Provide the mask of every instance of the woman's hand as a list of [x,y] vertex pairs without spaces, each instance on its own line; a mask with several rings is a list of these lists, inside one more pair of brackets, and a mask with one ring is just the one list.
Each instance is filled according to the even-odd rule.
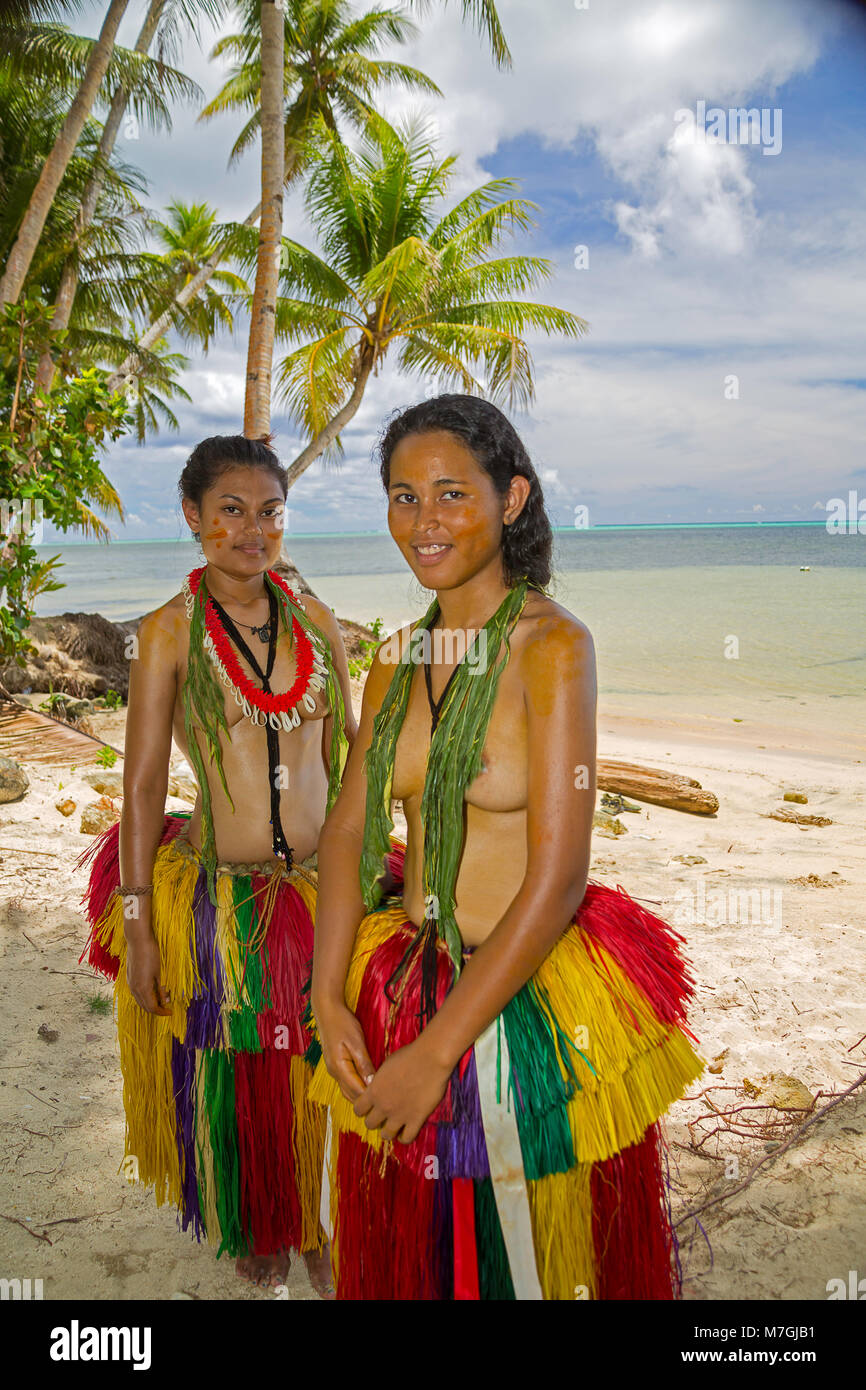
[[362,1028],[357,1018],[342,1001],[313,1007],[326,1068],[330,1076],[336,1080],[345,1099],[352,1102],[364,1094],[367,1082],[372,1079],[375,1069],[369,1056]]
[[452,1070],[436,1059],[424,1045],[423,1036],[387,1057],[354,1105],[355,1114],[364,1118],[368,1129],[379,1129],[384,1139],[396,1139],[407,1144],[414,1140],[444,1095]]
[[127,957],[126,972],[128,985],[134,998],[141,1008],[149,1013],[170,1016],[169,996],[160,982],[160,959],[158,946],[154,935],[127,942]]

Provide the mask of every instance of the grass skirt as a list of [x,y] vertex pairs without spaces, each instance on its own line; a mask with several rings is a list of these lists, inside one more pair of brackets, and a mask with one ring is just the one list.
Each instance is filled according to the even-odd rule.
[[317,877],[308,860],[287,873],[284,866],[220,865],[217,876],[217,907],[211,903],[199,854],[182,834],[189,817],[167,814],[153,870],[152,920],[160,955],[162,985],[170,992],[171,1017],[148,1014],[134,1000],[127,986],[123,902],[119,895],[118,824],[99,835],[78,862],[91,867],[84,903],[92,931],[82,957],[114,982],[126,1126],[124,1174],[154,1188],[157,1205],[176,1204],[181,1225],[232,1256],[320,1248],[319,1202],[325,1126],[323,1112],[307,1100],[311,1070],[303,1055],[311,1036],[302,1023],[312,952]]
[[[325,1187],[338,1299],[671,1299],[679,1294],[678,1264],[663,1173],[665,1154],[657,1120],[704,1069],[684,1020],[692,983],[678,948],[682,938],[623,891],[591,883],[573,921],[531,978],[456,1066],[442,1101],[411,1145],[385,1141],[358,1118],[325,1069],[317,1039],[307,1054],[317,1065],[309,1096],[329,1112]],[[417,932],[393,896],[360,923],[346,986],[347,1003],[360,1020],[373,1064],[419,1036],[421,961],[417,953],[391,1003],[384,987]],[[438,953],[437,1008],[453,983],[453,964],[442,946]],[[388,855],[391,871],[402,880],[402,852]]]

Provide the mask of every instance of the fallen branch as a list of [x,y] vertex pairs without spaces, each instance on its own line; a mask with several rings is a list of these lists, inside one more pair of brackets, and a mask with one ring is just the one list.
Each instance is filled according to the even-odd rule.
[[121,1206],[105,1211],[68,1218],[60,1218],[45,1222],[40,1224],[46,1227],[52,1226],[58,1224],[77,1224],[87,1220],[115,1213],[121,1210]]
[[59,858],[64,857],[57,853],[51,852],[39,851],[32,849],[25,845],[17,846],[4,846],[0,845],[0,851],[20,852],[28,856],[32,855],[36,855]]
[[0,1213],[3,1219],[20,1226],[29,1234],[34,1238],[44,1241],[50,1245],[54,1243],[43,1233],[41,1234],[35,1230],[27,1223],[17,1218]]
[[719,806],[718,798],[711,792],[703,790],[695,779],[673,773],[666,769],[648,768],[617,760],[599,759],[597,763],[597,789],[697,815],[715,815]]
[[822,1118],[832,1109],[866,1082],[866,1071],[851,1086],[837,1096],[808,1120],[786,1141],[777,1149],[771,1151],[756,1163],[743,1181],[729,1191],[718,1196],[685,1213],[673,1224],[675,1228],[687,1220],[743,1191],[763,1165],[776,1159],[802,1136],[808,1128]]
[[24,1087],[25,1091],[36,1099],[41,1101],[41,1103],[45,1104],[51,1108],[57,1103],[45,1100],[32,1091],[28,1088]]

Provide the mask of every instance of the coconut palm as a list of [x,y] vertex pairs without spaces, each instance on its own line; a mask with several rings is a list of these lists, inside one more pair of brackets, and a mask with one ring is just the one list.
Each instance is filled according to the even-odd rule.
[[[247,144],[258,120],[261,132],[262,205],[257,254],[255,289],[252,303],[247,362],[244,429],[248,437],[258,437],[270,431],[272,367],[280,240],[282,231],[282,192],[285,139],[281,115],[280,87],[283,64],[284,32],[274,0],[258,0],[260,20],[258,106],[235,145],[235,155]],[[314,7],[314,17],[317,22],[339,7],[339,0],[319,0]],[[495,15],[495,6],[464,1],[464,14],[484,12],[488,20]],[[503,60],[503,40],[497,21],[496,35],[500,43],[499,59]],[[304,18],[310,17],[311,5],[307,3],[299,6]],[[364,116],[370,119],[373,115],[364,103]],[[351,113],[357,117],[357,101],[355,97]],[[253,95],[247,83],[247,97]]]
[[[63,329],[68,325],[78,282],[78,265],[77,248],[83,232],[90,224],[95,213],[103,178],[103,166],[111,157],[121,125],[134,91],[128,82],[120,81],[115,89],[100,140],[95,167],[77,214],[73,232],[73,241],[66,259],[55,302],[53,321],[55,329]],[[217,19],[226,9],[226,0],[151,0],[132,53],[146,56],[155,39],[159,40],[160,67],[168,50],[176,48],[181,25],[191,26],[201,16]],[[52,370],[49,358],[40,369],[40,384],[50,386]]]
[[0,10],[0,29],[13,33],[19,33],[35,21],[46,19],[58,19],[65,13],[82,9],[83,0],[4,0],[3,6]]
[[[418,69],[377,56],[387,42],[405,43],[418,35],[418,28],[400,9],[378,9],[356,17],[346,0],[289,0],[285,8],[285,138],[288,179],[295,175],[310,124],[318,113],[335,130],[338,115],[360,130],[373,108],[373,99],[386,84],[401,85],[408,90],[442,95],[435,83]],[[225,112],[249,113],[229,155],[232,164],[258,139],[260,126],[261,66],[258,0],[244,0],[242,31],[220,38],[210,56],[233,59],[229,76],[217,96],[204,108],[199,119],[207,121]]]
[[94,45],[82,81],[43,168],[24,216],[15,242],[8,258],[0,286],[0,304],[17,302],[55,195],[95,102],[108,66],[118,29],[129,0],[110,0],[97,41]]
[[512,406],[526,407],[534,397],[531,354],[523,335],[529,330],[578,338],[588,327],[583,319],[556,307],[510,296],[532,290],[553,272],[552,262],[535,256],[493,256],[506,234],[530,226],[533,203],[507,195],[517,184],[510,178],[493,179],[463,197],[451,211],[441,209],[455,157],[439,160],[425,128],[417,118],[396,129],[380,117],[358,152],[350,152],[334,135],[307,182],[306,205],[321,239],[321,254],[284,239],[282,293],[277,303],[277,337],[302,344],[282,360],[277,373],[278,390],[291,418],[311,440],[288,469],[293,484],[318,456],[340,457],[340,432],[356,413],[370,378],[392,348],[401,370],[468,393],[481,393]]
[[261,205],[254,294],[252,299],[246,373],[244,432],[250,438],[262,437],[270,432],[271,382],[274,339],[274,319],[278,284],[280,247],[282,231],[285,148],[283,112],[284,49],[285,31],[283,15],[274,0],[260,0],[260,51]]
[[[137,325],[157,315],[212,248],[215,214],[207,207],[188,209],[179,203],[170,207],[165,222],[151,216],[139,200],[147,187],[140,172],[114,155],[102,166],[102,181],[95,215],[77,243],[78,287],[67,328],[45,339],[41,357],[68,378],[91,366],[115,366],[136,347]],[[49,83],[24,92],[0,68],[0,260],[10,246],[33,187],[33,170],[40,167],[62,120],[62,105]],[[25,284],[26,295],[48,305],[55,300],[82,197],[91,183],[100,140],[100,126],[95,120],[87,124],[55,196]],[[168,400],[181,393],[175,378],[186,359],[166,352],[164,344],[144,354],[135,402],[138,433],[162,419],[176,425]],[[225,271],[178,327],[186,339],[195,339],[206,348],[217,323],[232,328],[232,313],[224,296],[248,293],[245,281]],[[156,249],[142,249],[148,231]]]
[[[387,42],[406,42],[418,33],[416,25],[398,9],[378,9],[357,17],[346,0],[286,0],[284,66],[284,182],[287,187],[303,173],[308,133],[319,117],[333,130],[339,117],[361,130],[374,110],[372,100],[389,84],[432,95],[442,95],[434,82],[414,68],[378,57]],[[261,82],[259,15],[257,0],[243,0],[241,32],[223,37],[213,48],[211,57],[232,57],[234,63],[224,87],[200,114],[203,121],[234,110],[249,113],[229,159],[236,159],[258,137]],[[139,345],[145,352],[165,334],[233,250],[244,230],[257,225],[262,205],[258,203],[240,225],[226,230],[226,239],[194,278],[183,287],[173,304],[142,334]],[[136,371],[136,359],[132,355],[110,381],[116,387]]]
[[[209,259],[223,235],[215,210],[207,204],[187,204],[178,199],[171,201],[164,219],[151,217],[147,226],[158,248],[151,284],[150,306],[171,301]],[[198,342],[206,352],[218,327],[231,331],[234,327],[232,305],[249,297],[249,288],[244,278],[225,268],[214,273],[208,284],[175,321],[175,327],[185,340]]]
[[[35,177],[52,145],[63,118],[62,105],[49,83],[24,90],[0,69],[0,261],[8,254],[31,196]],[[121,269],[123,255],[132,255],[141,242],[145,211],[139,199],[145,187],[141,173],[115,158],[103,165],[98,219],[83,250],[91,272],[98,268],[118,294],[123,291],[126,279]],[[49,304],[53,300],[63,268],[64,252],[98,155],[99,127],[93,120],[86,125],[49,210],[43,235],[31,262],[26,282],[27,294]]]

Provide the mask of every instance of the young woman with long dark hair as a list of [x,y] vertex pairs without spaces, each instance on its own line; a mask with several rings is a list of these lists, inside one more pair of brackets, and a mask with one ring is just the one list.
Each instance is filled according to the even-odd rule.
[[[125,1172],[154,1188],[157,1201],[176,1203],[183,1227],[237,1258],[238,1272],[255,1283],[276,1284],[286,1279],[290,1249],[302,1250],[317,1291],[330,1297],[328,1256],[318,1217],[324,1130],[321,1112],[308,1103],[309,1066],[303,1055],[310,1039],[302,1021],[312,953],[318,836],[328,807],[334,803],[354,726],[346,655],[334,613],[314,597],[295,595],[274,568],[281,552],[287,474],[267,442],[218,435],[195,447],[179,479],[183,513],[207,563],[190,572],[180,593],[141,620],[132,662],[126,735],[122,818],[82,858],[92,863],[87,900],[92,929],[88,959],[115,981],[126,1125]],[[198,799],[190,816],[165,813],[172,737],[197,773]]]
[[[625,893],[590,882],[590,841],[596,789],[596,673],[592,638],[583,622],[548,596],[552,536],[537,475],[513,426],[497,408],[475,397],[447,395],[415,405],[390,422],[380,445],[390,531],[413,573],[436,597],[424,617],[378,648],[366,684],[360,727],[338,798],[322,830],[312,1001],[317,1037],[307,1055],[318,1063],[310,1096],[329,1111],[327,1206],[338,1299],[671,1298],[677,1293],[677,1261],[665,1193],[659,1117],[702,1070],[684,1020],[691,985],[674,932]],[[392,798],[402,800],[408,829],[405,857],[390,843]],[[381,865],[386,854],[396,891],[388,891]]]

